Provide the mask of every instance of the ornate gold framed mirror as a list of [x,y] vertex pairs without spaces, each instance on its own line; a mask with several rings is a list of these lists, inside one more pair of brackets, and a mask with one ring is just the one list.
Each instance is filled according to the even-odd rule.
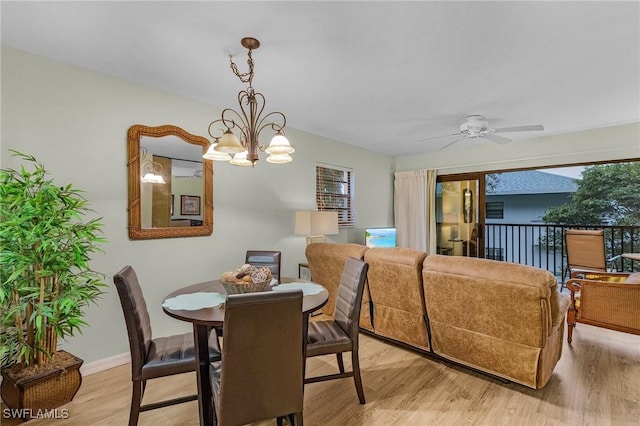
[[189,133],[177,126],[165,125],[154,127],[137,124],[130,127],[128,131],[128,194],[129,238],[134,240],[202,236],[212,235],[213,229],[213,170],[212,161],[201,158],[210,144],[206,138]]

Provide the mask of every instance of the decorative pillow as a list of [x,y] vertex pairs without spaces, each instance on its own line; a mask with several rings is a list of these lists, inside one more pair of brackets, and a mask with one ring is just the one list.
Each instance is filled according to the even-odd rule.
[[619,282],[624,282],[628,278],[623,275],[609,275],[597,273],[584,273],[584,279],[590,280],[610,282],[616,283]]
[[640,272],[636,272],[636,273],[631,274],[626,278],[625,283],[638,284],[640,284]]

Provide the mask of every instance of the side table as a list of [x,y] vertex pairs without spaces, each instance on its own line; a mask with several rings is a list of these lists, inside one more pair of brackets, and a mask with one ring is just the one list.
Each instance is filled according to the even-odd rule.
[[[298,263],[298,278],[303,279],[311,280],[310,272],[308,263]],[[306,276],[304,278],[302,275],[302,270],[303,268],[307,270]]]

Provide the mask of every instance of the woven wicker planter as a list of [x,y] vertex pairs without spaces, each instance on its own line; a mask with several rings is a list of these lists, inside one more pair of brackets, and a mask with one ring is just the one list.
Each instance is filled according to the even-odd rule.
[[79,369],[82,364],[83,360],[65,352],[59,351],[69,355],[70,359],[65,365],[53,367],[49,370],[38,373],[32,376],[16,379],[12,373],[16,366],[4,367],[1,372],[3,379],[0,390],[0,394],[7,407],[13,409],[22,409],[35,411],[56,408],[71,401],[79,389],[82,379]]

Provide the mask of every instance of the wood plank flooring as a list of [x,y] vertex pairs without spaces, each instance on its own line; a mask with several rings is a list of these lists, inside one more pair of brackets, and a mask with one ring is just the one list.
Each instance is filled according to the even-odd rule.
[[[585,325],[579,323],[575,330],[572,348],[565,343],[562,357],[546,387],[537,391],[512,383],[506,384],[479,374],[425,357],[365,335],[361,335],[361,365],[367,405],[359,405],[352,379],[345,379],[306,385],[304,419],[306,426],[323,425],[453,425],[576,425],[613,426],[640,425],[640,337]],[[2,418],[2,425],[53,425],[58,426],[127,425],[131,389],[130,380],[129,364],[85,377],[77,397],[65,407],[69,410],[69,419],[41,419],[24,422]],[[169,426],[198,425],[197,401],[142,413],[139,426]],[[176,395],[195,393],[195,373],[148,382],[145,402]],[[335,356],[313,358],[308,361],[308,375],[334,372]],[[273,425],[276,421],[264,421],[256,425]]]

